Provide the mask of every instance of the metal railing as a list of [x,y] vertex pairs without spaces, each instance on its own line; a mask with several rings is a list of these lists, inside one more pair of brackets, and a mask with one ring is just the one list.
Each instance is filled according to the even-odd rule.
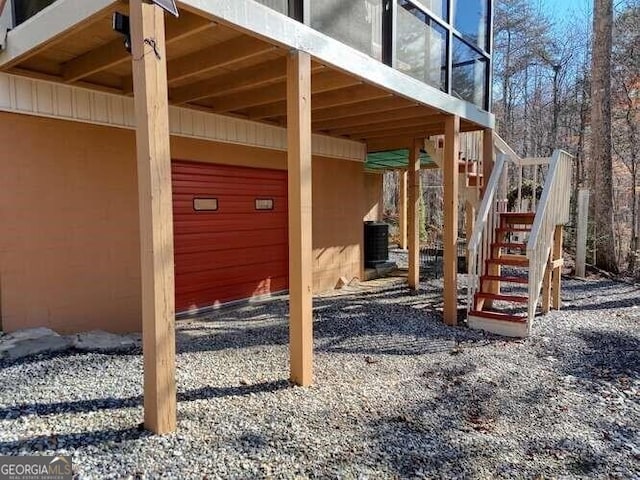
[[556,150],[550,160],[547,176],[527,245],[527,257],[529,261],[529,281],[528,290],[529,294],[528,317],[529,328],[534,317],[540,296],[545,272],[554,240],[554,234],[556,226],[566,224],[569,220],[569,211],[571,187],[572,167],[573,156],[561,150]]

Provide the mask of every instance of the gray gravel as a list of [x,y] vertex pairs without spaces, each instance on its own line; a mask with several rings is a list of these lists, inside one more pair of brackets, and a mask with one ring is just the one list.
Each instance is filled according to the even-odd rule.
[[279,300],[216,313],[214,318],[178,322],[179,432],[155,437],[137,429],[142,419],[141,395],[142,361],[140,350],[99,354],[74,351],[0,363],[0,454],[72,454],[78,478],[421,478],[498,478],[581,477],[640,478],[640,298],[636,287],[597,279],[589,281],[565,280],[565,310],[538,319],[531,339],[515,341],[490,336],[461,327],[449,328],[439,323],[439,280],[427,282],[418,296],[393,282],[378,282],[372,290],[350,287],[335,296],[324,296],[315,300],[315,386],[307,389],[290,386],[286,380],[288,372],[286,301]]

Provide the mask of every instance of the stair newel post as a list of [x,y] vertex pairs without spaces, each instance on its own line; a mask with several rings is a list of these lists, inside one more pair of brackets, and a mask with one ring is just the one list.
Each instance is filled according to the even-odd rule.
[[552,300],[552,307],[558,311],[561,307],[561,275],[562,263],[563,227],[562,225],[556,225],[554,234],[553,259],[553,269],[551,282]]

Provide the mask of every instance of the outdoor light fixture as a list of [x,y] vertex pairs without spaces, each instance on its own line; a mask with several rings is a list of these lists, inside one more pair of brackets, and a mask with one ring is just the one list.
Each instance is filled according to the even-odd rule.
[[152,3],[160,7],[169,13],[170,13],[176,17],[179,17],[179,13],[176,5],[175,0],[151,0],[151,4]]
[[131,54],[131,43],[130,26],[129,17],[119,12],[114,12],[113,17],[113,30],[123,35],[124,37],[124,44],[127,51]]
[[[124,44],[127,51],[131,54],[131,38],[129,17],[119,12],[114,12],[113,17],[113,30],[123,35],[124,37]],[[167,12],[179,18],[179,14],[175,0],[150,0],[150,2],[158,6]]]

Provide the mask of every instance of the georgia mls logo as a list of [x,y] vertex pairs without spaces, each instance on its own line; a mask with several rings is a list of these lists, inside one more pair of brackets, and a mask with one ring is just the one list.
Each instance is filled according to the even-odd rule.
[[72,479],[73,473],[71,459],[69,456],[5,456],[0,458],[0,480],[68,480]]

